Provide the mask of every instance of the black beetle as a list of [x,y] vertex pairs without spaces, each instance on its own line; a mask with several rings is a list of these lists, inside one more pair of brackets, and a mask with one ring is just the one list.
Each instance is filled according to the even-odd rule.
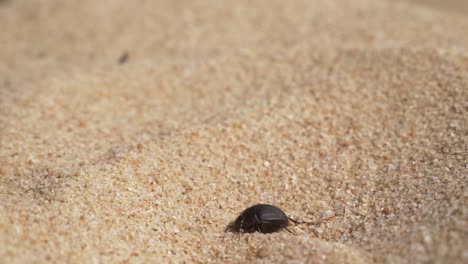
[[252,233],[257,231],[263,233],[271,233],[276,232],[284,228],[291,233],[291,231],[287,229],[290,220],[296,224],[301,223],[291,219],[280,209],[272,205],[266,204],[258,204],[245,209],[237,218],[237,219],[226,228],[226,231],[245,233]]

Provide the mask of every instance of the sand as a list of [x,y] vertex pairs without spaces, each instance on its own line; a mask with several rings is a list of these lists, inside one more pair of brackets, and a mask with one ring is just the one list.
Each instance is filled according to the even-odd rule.
[[[0,3],[0,263],[428,263],[468,263],[467,183],[468,167],[468,20],[466,14],[407,2],[363,0],[293,1],[115,1],[9,0]],[[292,232],[242,234],[224,233],[225,228],[244,209],[259,202],[280,206],[291,218],[312,223],[290,227]]]

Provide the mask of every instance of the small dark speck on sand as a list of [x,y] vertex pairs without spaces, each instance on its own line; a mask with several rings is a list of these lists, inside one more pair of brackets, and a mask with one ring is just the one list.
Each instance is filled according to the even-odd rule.
[[125,52],[119,57],[118,62],[119,64],[123,64],[127,62],[129,57],[129,53],[127,52]]

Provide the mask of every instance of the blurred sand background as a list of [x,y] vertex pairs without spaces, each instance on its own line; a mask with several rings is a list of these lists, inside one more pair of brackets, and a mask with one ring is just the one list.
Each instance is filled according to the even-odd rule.
[[[120,1],[2,0],[0,10],[0,263],[305,263],[467,263],[468,85],[468,10],[466,1],[299,0],[225,1]],[[292,218],[315,223],[292,227],[293,234],[287,233],[238,235],[224,232],[226,225],[248,206],[266,202],[280,207]]]

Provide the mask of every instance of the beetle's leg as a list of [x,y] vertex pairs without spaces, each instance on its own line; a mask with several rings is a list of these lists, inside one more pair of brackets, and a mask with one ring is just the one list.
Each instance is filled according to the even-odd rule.
[[293,223],[297,225],[298,224],[306,224],[309,222],[300,222],[295,220],[288,217],[289,220],[293,222]]
[[257,231],[261,233],[263,233],[262,229],[261,228],[261,224],[257,224],[257,228],[258,230]]
[[286,227],[283,228],[286,229],[289,233],[293,234],[295,234],[291,231]]
[[258,218],[256,214],[254,215],[255,221],[255,226],[257,227],[257,231],[263,233],[262,229],[261,228],[261,222]]

